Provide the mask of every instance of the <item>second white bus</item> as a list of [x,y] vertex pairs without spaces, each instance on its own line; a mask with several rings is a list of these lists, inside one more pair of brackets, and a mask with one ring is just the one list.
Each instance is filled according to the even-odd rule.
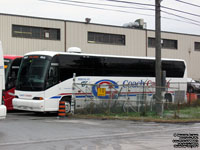
[[2,104],[2,90],[5,90],[5,78],[4,67],[3,52],[1,41],[0,42],[0,119],[4,119],[6,116],[6,111],[7,111],[5,106],[3,105]]

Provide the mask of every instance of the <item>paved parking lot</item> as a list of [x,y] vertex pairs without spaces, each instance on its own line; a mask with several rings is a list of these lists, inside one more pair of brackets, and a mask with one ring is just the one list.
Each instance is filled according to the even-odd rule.
[[[173,147],[176,143],[172,140],[179,140],[180,136],[178,135],[188,135],[189,137],[194,136],[199,138],[200,128],[200,123],[182,124],[155,123],[151,122],[147,123],[143,122],[126,121],[116,120],[98,120],[74,119],[70,118],[60,119],[57,118],[56,114],[44,115],[40,116],[40,115],[28,112],[12,112],[14,113],[9,113],[6,119],[0,121],[0,150],[135,150],[158,150],[163,149],[161,150],[177,149]],[[195,143],[199,144],[199,140]],[[182,148],[176,148],[179,150]],[[197,148],[191,148],[194,149],[199,149]]]

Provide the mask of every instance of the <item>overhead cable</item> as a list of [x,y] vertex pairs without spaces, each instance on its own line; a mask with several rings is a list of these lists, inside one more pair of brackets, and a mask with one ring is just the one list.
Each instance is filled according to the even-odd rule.
[[150,10],[154,11],[156,9],[152,8],[139,7],[125,6],[114,5],[108,4],[94,3],[89,2],[85,2],[72,0],[57,0],[59,1],[70,2],[82,4],[89,4],[93,5],[106,6],[114,7],[125,8],[139,9],[144,10]]
[[47,0],[38,0],[41,1],[50,3],[54,3],[61,4],[74,6],[83,7],[89,8],[102,10],[106,10],[120,12],[134,14],[142,15],[149,16],[155,16],[153,15],[143,13],[133,12],[126,11],[113,9],[103,8],[91,6],[87,6],[83,5],[75,4],[63,2],[59,2]]
[[104,0],[106,1],[117,2],[131,4],[139,5],[146,6],[156,6],[152,4],[147,4],[134,2],[123,1],[119,0]]
[[180,0],[175,0],[175,1],[189,5],[197,7],[200,7],[200,5],[198,5],[191,3]]
[[185,17],[178,15],[176,15],[176,14],[165,11],[162,10],[160,11],[166,14],[171,15],[184,19],[192,21],[198,23],[200,23],[200,21],[199,21]]
[[[61,4],[75,6],[89,8],[103,10],[105,10],[119,12],[132,14],[136,14],[146,16],[154,17],[156,15],[153,15],[142,13],[126,11],[113,9],[104,8],[91,6],[82,5],[69,3],[65,2],[61,2],[48,0],[38,0],[41,1],[51,3]],[[171,13],[166,11],[161,11],[166,14],[175,16],[185,20],[189,20],[189,22],[183,21],[177,19],[166,17],[161,16],[163,17],[161,18],[167,19],[174,20],[187,23],[192,24],[199,26],[200,26],[199,22],[200,24],[200,22],[186,17],[182,17],[182,16]],[[85,4],[88,2],[82,2],[80,3],[85,3]],[[65,0],[58,0],[61,1],[67,1]],[[73,1],[75,0],[68,0],[72,2]],[[93,4],[95,3],[91,3],[89,4]]]
[[[169,7],[161,6],[161,8],[162,8],[174,11],[186,14],[198,17],[200,17],[200,15],[198,14],[196,14],[184,11],[175,9]],[[116,2],[125,3],[138,5],[149,6],[154,6],[155,8],[155,5],[151,4],[147,4],[132,2],[118,0],[105,0],[108,1]]]

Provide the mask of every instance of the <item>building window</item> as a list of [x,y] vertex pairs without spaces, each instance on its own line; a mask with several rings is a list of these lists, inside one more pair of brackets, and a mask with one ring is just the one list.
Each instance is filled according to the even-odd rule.
[[58,40],[60,40],[60,29],[50,28],[37,27],[29,26],[13,25],[12,26],[12,36],[15,37],[27,38],[40,39]]
[[177,44],[177,40],[163,39],[163,43],[162,46],[163,48],[172,49],[177,49],[178,48]]
[[[166,39],[162,39],[162,48],[169,49],[177,49],[178,47],[178,41],[176,40]],[[148,47],[152,47],[155,48],[156,42],[155,38],[149,37],[148,40]]]
[[155,38],[150,38],[149,36],[148,41],[148,47],[156,48],[155,47]]
[[125,45],[125,35],[115,34],[102,33],[94,32],[88,32],[88,43],[92,43],[105,44],[121,45]]
[[195,44],[194,48],[195,46],[195,51],[200,51],[200,42],[196,42],[193,44]]

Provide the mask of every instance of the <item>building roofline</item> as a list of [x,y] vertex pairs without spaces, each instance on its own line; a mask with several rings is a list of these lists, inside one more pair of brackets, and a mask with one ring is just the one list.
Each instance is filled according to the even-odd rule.
[[30,16],[22,15],[14,14],[0,13],[0,15],[10,16],[19,17],[31,18],[36,19],[42,19],[56,21],[66,21],[64,19],[60,19],[50,18],[42,17]]
[[[21,17],[29,18],[38,19],[42,19],[56,21],[60,21],[67,22],[78,23],[85,24],[87,23],[79,21],[67,20],[62,19],[50,18],[42,17],[30,16],[22,15],[14,14],[0,13],[0,15],[10,16]],[[114,25],[110,25],[95,23],[89,23],[89,25],[96,25],[100,26],[113,27],[127,29],[141,30],[146,31],[151,31],[155,32],[155,30],[149,29],[143,29],[133,28],[129,28],[121,26]],[[181,33],[175,32],[165,31],[161,31],[161,33],[164,33],[177,34],[181,35],[194,36],[200,37],[200,35],[194,34]]]
[[[165,31],[161,31],[161,33],[165,33],[174,34],[182,35],[193,36],[200,37],[200,35],[195,34],[181,33],[175,32]],[[150,31],[155,32],[155,30],[149,29],[146,31]]]

